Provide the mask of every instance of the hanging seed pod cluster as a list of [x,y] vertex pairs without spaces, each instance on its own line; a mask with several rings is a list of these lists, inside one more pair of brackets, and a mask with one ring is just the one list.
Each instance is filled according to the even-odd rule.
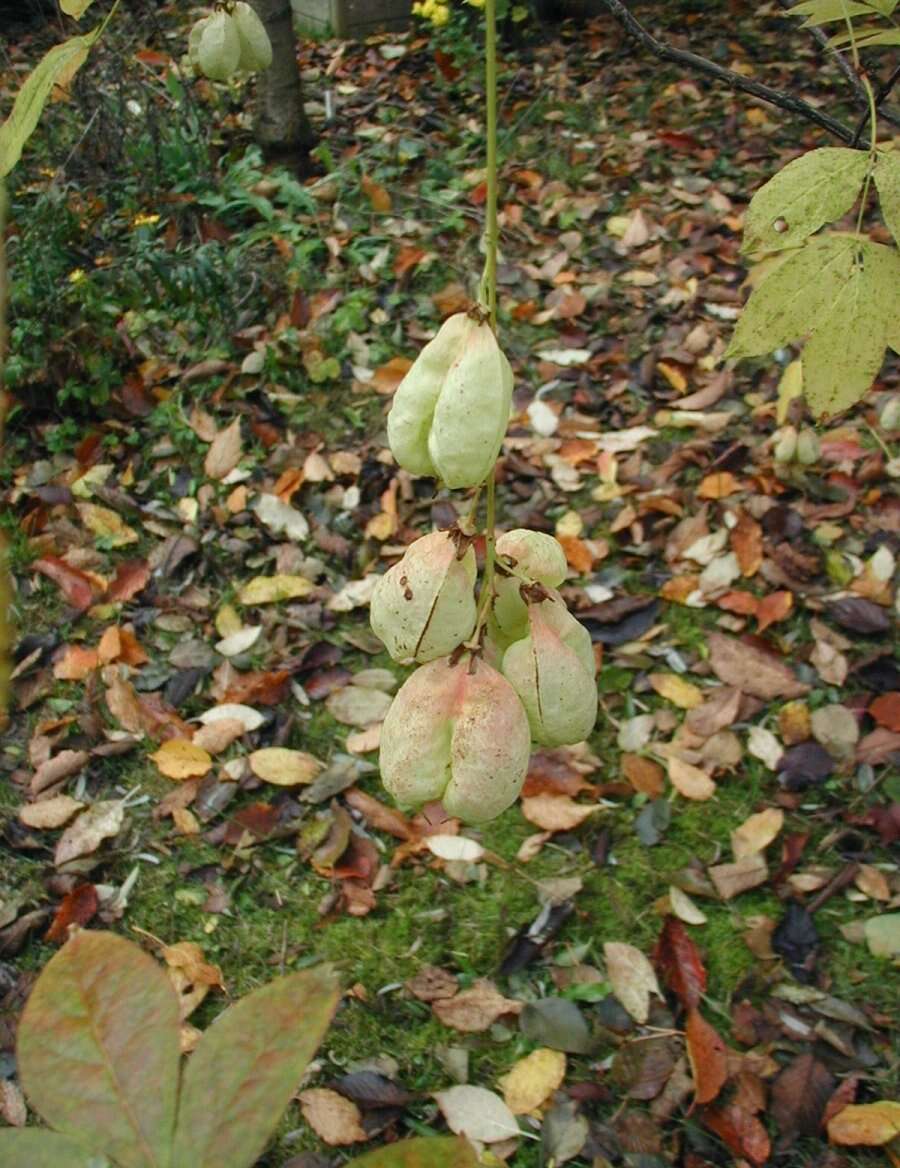
[[[401,687],[382,727],[380,765],[383,784],[400,805],[415,807],[439,799],[448,813],[471,823],[493,819],[514,802],[524,783],[532,743],[553,746],[578,743],[591,734],[598,706],[590,635],[569,612],[558,590],[568,572],[562,546],[549,535],[521,528],[502,534],[487,561],[479,594],[473,532],[461,525],[418,538],[379,580],[371,601],[371,625],[395,661],[421,665]],[[420,354],[398,389],[388,419],[388,440],[397,463],[413,474],[436,476],[454,488],[492,486],[494,467],[509,418],[513,373],[483,313],[479,309],[451,316]],[[490,507],[485,541],[495,538]]]
[[272,46],[264,26],[251,5],[243,0],[237,0],[221,7],[195,23],[188,38],[188,56],[195,69],[211,80],[223,82],[237,75],[259,72],[268,68],[272,60]]

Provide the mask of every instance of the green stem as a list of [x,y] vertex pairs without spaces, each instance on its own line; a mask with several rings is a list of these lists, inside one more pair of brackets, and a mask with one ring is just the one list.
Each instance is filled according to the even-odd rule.
[[[498,205],[498,139],[496,17],[496,0],[485,0],[485,75],[486,103],[486,153],[485,264],[481,290],[482,298],[488,309],[491,329],[497,333],[497,263],[499,240]],[[496,491],[493,467],[486,481],[485,550],[484,575],[478,601],[478,623],[475,634],[477,638],[486,619],[493,596],[495,565]]]
[[861,74],[860,77],[868,99],[870,116],[870,150],[869,165],[864,182],[860,202],[856,228],[857,234],[861,233],[868,197],[877,143],[877,111],[873,89],[866,74]]

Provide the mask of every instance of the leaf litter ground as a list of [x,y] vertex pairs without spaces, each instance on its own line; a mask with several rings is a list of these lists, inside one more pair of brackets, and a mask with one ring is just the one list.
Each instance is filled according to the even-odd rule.
[[[842,1106],[896,1099],[900,677],[895,657],[896,435],[879,427],[877,407],[898,385],[890,364],[864,407],[821,431],[822,455],[813,467],[776,468],[771,441],[786,353],[732,374],[720,362],[742,301],[739,231],[748,193],[801,148],[822,144],[812,131],[678,74],[652,70],[602,21],[511,51],[504,63],[501,320],[517,373],[515,411],[499,476],[504,520],[557,533],[573,571],[565,593],[602,654],[600,722],[584,748],[536,753],[520,805],[479,832],[432,812],[409,818],[381,801],[376,771],[378,727],[401,677],[367,629],[372,580],[418,532],[455,518],[454,501],[394,470],[384,443],[384,411],[416,348],[470,293],[482,199],[477,76],[447,79],[418,35],[303,47],[307,94],[337,102],[317,155],[325,173],[304,183],[244,152],[243,114],[203,82],[190,92],[202,118],[225,117],[221,183],[200,179],[180,203],[132,190],[112,217],[84,177],[64,198],[110,245],[100,254],[65,248],[54,261],[76,273],[61,332],[21,377],[4,460],[20,627],[13,708],[3,748],[2,1047],[7,1060],[29,982],[72,924],[110,926],[145,940],[185,994],[184,1045],[234,996],[284,970],[334,960],[348,988],[336,1021],[266,1164],[338,1164],[342,1149],[448,1126],[465,1129],[512,1162],[683,1164],[883,1163],[883,1152],[851,1149],[863,1127],[885,1142],[884,1106],[824,1132]],[[156,263],[223,257],[250,281],[250,302],[222,303],[219,332],[157,283],[96,342],[112,389],[102,409],[54,410],[46,399],[91,379],[77,324],[97,309],[88,294],[129,292],[116,270],[137,246]],[[841,88],[795,28],[735,11],[691,23],[707,50],[833,104]],[[17,194],[14,239],[39,221],[46,183],[36,165]],[[144,66],[165,81],[170,62],[158,27],[140,47]],[[14,1078],[4,1080],[0,1108],[7,1123],[25,1121]],[[61,134],[75,113],[61,108],[50,123]]]

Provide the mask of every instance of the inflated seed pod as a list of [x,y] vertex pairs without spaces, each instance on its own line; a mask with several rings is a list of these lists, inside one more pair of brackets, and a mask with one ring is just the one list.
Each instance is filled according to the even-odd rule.
[[380,767],[383,786],[401,806],[415,807],[439,799],[448,813],[472,824],[493,819],[514,802],[524,783],[530,752],[530,737],[527,716],[512,687],[501,674],[482,661],[465,656],[455,665],[444,657],[420,667],[400,689],[381,728]]
[[232,14],[240,42],[239,71],[256,72],[268,69],[272,61],[272,46],[264,25],[255,11],[245,0],[238,0],[232,10]]
[[200,19],[194,24],[189,34],[187,50],[189,59],[191,63],[195,68],[199,69],[199,47],[201,38],[204,30],[210,18],[208,16]]
[[492,632],[498,643],[506,645],[527,635],[528,609],[521,593],[522,582],[536,583],[553,590],[562,583],[567,573],[567,564],[563,548],[555,538],[547,534],[527,529],[515,529],[498,537],[495,547],[498,557],[509,562],[514,571],[511,575],[498,574],[495,578],[495,597],[492,613]]
[[372,597],[370,612],[371,627],[395,660],[414,660],[426,662],[448,654],[472,634],[476,620],[476,604],[474,590],[476,567],[474,550],[469,546],[461,555],[456,541],[449,532],[434,532],[415,541],[407,550],[402,559],[379,579]]
[[197,50],[198,67],[207,78],[217,81],[226,81],[236,72],[240,57],[240,42],[235,22],[229,14],[220,10],[212,14],[207,20],[202,31]]
[[895,396],[888,399],[882,407],[879,416],[879,421],[882,428],[888,431],[894,431],[900,429],[900,396]]
[[426,345],[397,389],[387,423],[389,444],[398,463],[413,474],[438,476],[451,488],[472,487],[484,481],[493,468],[508,424],[512,392],[512,371],[489,325],[461,312],[447,319],[434,339]]
[[788,425],[779,430],[773,450],[773,456],[776,463],[785,464],[793,461],[797,450],[798,435],[795,426]]
[[594,659],[590,637],[586,629],[570,614],[561,600],[553,598],[528,605],[529,635],[510,645],[503,657],[502,672],[512,685],[525,707],[533,739],[542,745],[557,746],[580,742],[590,734],[596,720],[597,704],[597,689],[594,677]]
[[811,428],[805,428],[798,434],[796,450],[796,459],[801,465],[810,466],[818,462],[821,452],[821,445],[817,434]]

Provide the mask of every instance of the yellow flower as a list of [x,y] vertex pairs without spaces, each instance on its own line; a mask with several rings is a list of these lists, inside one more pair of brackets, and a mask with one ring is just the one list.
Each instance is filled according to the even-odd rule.
[[448,23],[450,16],[450,11],[448,6],[443,4],[435,4],[431,13],[431,18],[432,24],[436,27],[442,27]]
[[485,4],[485,0],[466,0],[472,6],[479,9],[483,9]]
[[83,268],[78,268],[71,271],[68,276],[68,282],[71,284],[77,284],[85,280],[88,276]]
[[155,224],[160,220],[160,214],[142,213],[137,213],[132,220],[132,227],[138,227]]

